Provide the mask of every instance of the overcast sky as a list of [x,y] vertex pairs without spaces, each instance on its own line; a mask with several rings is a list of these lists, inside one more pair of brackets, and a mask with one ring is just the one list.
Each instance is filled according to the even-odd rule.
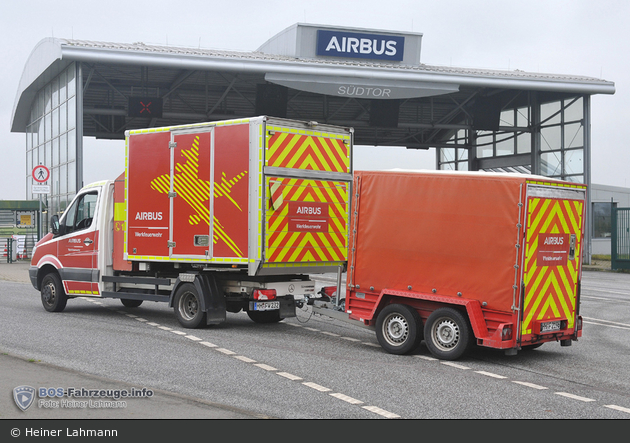
[[[361,0],[224,1],[204,0],[153,1],[115,0],[102,1],[34,0],[19,2],[0,0],[3,4],[0,20],[1,45],[0,90],[0,200],[25,199],[26,193],[25,135],[21,133],[10,133],[10,126],[19,80],[29,55],[40,40],[49,37],[125,43],[143,42],[147,44],[253,51],[275,34],[298,22],[423,33],[421,63],[436,65],[591,76],[615,82],[615,95],[597,95],[592,97],[592,182],[603,185],[630,187],[630,148],[622,135],[628,127],[630,96],[627,79],[630,65],[630,2],[623,0],[520,0],[484,0],[475,2],[468,0]],[[84,149],[84,173],[86,182],[116,177],[124,168],[124,142],[97,142],[87,138]],[[366,148],[355,150],[355,168],[400,167],[435,168],[434,151],[413,151]]]

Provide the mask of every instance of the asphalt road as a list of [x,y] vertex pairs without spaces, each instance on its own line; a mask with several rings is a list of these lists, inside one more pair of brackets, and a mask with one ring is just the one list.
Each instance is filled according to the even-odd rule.
[[271,325],[253,324],[245,314],[229,314],[225,325],[196,330],[183,330],[170,310],[164,304],[146,302],[139,309],[124,308],[118,300],[72,299],[63,313],[48,313],[42,308],[38,294],[29,283],[0,281],[0,352],[0,369],[12,377],[2,377],[0,408],[2,418],[29,417],[75,418],[77,411],[66,408],[47,409],[34,406],[24,412],[16,407],[11,395],[15,386],[110,388],[122,387],[155,390],[153,398],[130,399],[125,410],[90,409],[90,418],[107,418],[118,413],[128,417],[161,418],[165,413],[174,418],[219,418],[224,414],[237,418],[331,419],[630,419],[630,370],[627,357],[630,334],[630,275],[605,272],[584,272],[583,280],[582,314],[585,319],[583,339],[568,348],[552,342],[538,349],[509,357],[498,351],[479,349],[457,363],[433,359],[423,344],[412,356],[396,356],[384,353],[370,330],[300,310],[299,317]]

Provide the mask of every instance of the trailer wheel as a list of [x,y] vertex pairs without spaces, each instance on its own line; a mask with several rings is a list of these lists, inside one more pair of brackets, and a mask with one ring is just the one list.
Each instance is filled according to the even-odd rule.
[[206,323],[206,312],[202,311],[200,299],[200,296],[194,284],[190,283],[184,283],[176,291],[173,304],[176,317],[179,322],[183,327],[192,329],[202,326]]
[[422,321],[417,311],[409,306],[401,304],[393,304],[385,307],[380,313],[377,318],[376,327],[376,332],[377,338],[381,346],[389,353],[399,355],[406,354],[417,348],[422,338],[421,327],[422,329]]
[[64,310],[66,306],[68,298],[63,288],[63,286],[59,277],[54,271],[45,275],[42,282],[41,293],[41,299],[44,309],[50,312],[60,312]]
[[281,321],[284,319],[280,315],[279,311],[247,311],[249,318],[254,322],[263,324],[276,323]]
[[121,299],[122,304],[126,307],[133,308],[138,307],[144,302],[141,300],[125,299]]
[[471,346],[473,334],[470,325],[464,316],[458,311],[452,308],[441,308],[434,311],[427,320],[424,333],[426,344],[432,354],[438,358],[448,360],[456,360],[465,354]]

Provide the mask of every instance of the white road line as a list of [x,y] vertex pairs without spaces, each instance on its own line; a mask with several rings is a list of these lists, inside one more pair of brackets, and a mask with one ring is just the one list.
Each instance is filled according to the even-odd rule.
[[400,416],[382,409],[375,406],[363,406],[363,408],[370,411],[385,417],[388,418],[400,418]]
[[131,318],[135,318],[138,316],[131,314],[125,314],[126,316]]
[[484,371],[475,371],[476,373],[487,376],[499,379],[506,379],[507,377],[492,373]]
[[171,332],[178,335],[187,335],[187,333],[185,332],[180,331],[176,330],[172,330],[169,332]]
[[244,362],[249,363],[254,363],[257,361],[250,358],[244,356],[238,355],[237,355],[233,357]]
[[342,339],[350,341],[357,342],[361,340],[355,338],[349,337],[341,337]]
[[328,392],[332,390],[330,389],[315,383],[311,382],[304,382],[303,385],[304,385],[317,390],[321,392]]
[[329,332],[322,332],[322,334],[323,334],[335,337],[339,337],[341,335]]
[[542,390],[548,389],[549,388],[545,387],[535,384],[527,382],[517,381],[513,381],[513,383],[515,383],[528,387],[535,389]]
[[596,400],[579,396],[573,394],[562,392],[556,392],[555,394],[581,401],[586,402],[591,402],[596,401]]
[[277,371],[277,369],[273,367],[262,363],[258,363],[258,364],[253,365],[256,366],[262,369],[269,371]]
[[143,318],[138,317],[134,319],[141,322],[147,322],[147,320]]
[[440,361],[440,363],[446,365],[460,369],[466,370],[470,369],[470,367],[464,366],[453,362],[447,361]]
[[234,355],[237,353],[230,350],[223,348],[216,348],[215,350],[224,354],[229,355]]
[[604,407],[616,410],[630,414],[630,408],[627,408],[615,405],[604,405]]
[[415,357],[430,361],[437,361],[438,359],[433,357],[421,355],[420,355],[415,356]]
[[161,326],[157,323],[151,322],[147,322],[146,324],[152,326]]
[[185,338],[195,341],[201,341],[202,339],[198,337],[191,335],[186,335]]
[[320,330],[318,329],[313,328],[309,327],[304,327],[304,329],[315,332],[320,332]]
[[201,344],[208,347],[213,348],[217,347],[218,346],[214,344],[206,341],[201,341],[203,342],[198,342]]
[[296,381],[299,380],[304,380],[300,377],[286,372],[277,372],[277,375],[279,375],[288,379]]
[[333,394],[328,394],[334,397],[347,402],[351,404],[363,404],[363,402],[359,400],[355,399],[344,394],[338,393],[331,393]]
[[160,326],[158,328],[166,331],[170,331],[173,329],[165,326]]

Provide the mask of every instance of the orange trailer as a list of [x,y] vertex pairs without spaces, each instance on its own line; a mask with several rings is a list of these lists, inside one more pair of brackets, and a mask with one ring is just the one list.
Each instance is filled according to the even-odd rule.
[[546,342],[559,341],[562,346],[569,346],[581,336],[582,319],[579,315],[579,304],[586,186],[537,176],[473,172],[419,171],[355,171],[350,231],[350,244],[345,307],[350,319],[375,327],[379,342],[389,353],[402,354],[412,351],[424,339],[430,351],[441,359],[458,359],[474,344],[504,350],[508,353],[539,346]]

